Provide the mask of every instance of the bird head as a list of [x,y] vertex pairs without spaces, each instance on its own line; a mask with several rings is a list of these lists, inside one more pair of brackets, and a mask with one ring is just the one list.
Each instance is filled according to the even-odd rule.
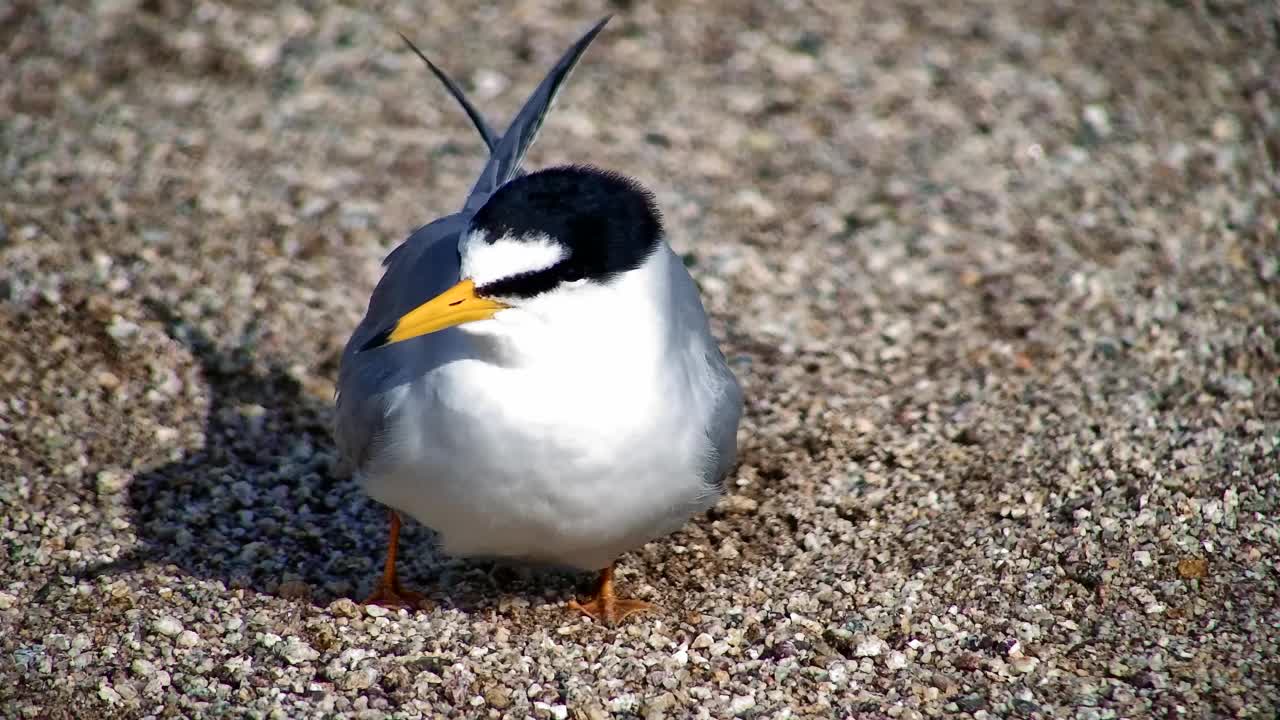
[[474,215],[458,241],[459,283],[410,311],[360,348],[364,351],[461,325],[482,332],[484,323],[504,313],[523,312],[554,317],[567,302],[591,303],[592,295],[608,288],[625,274],[642,267],[658,246],[662,235],[661,219],[651,194],[634,181],[619,174],[588,167],[570,166],[547,169],[515,178],[498,189]]

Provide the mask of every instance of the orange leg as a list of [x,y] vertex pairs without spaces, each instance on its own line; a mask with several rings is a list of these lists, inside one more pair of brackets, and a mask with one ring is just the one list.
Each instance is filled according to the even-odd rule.
[[401,587],[398,580],[396,570],[396,562],[401,521],[397,512],[392,509],[389,513],[390,519],[390,531],[387,554],[382,577],[371,595],[364,600],[364,604],[388,607],[406,607],[412,609],[420,609],[426,606],[426,599],[424,595]]
[[649,611],[656,609],[652,604],[638,600],[617,598],[614,589],[614,566],[613,565],[601,571],[592,597],[584,603],[580,603],[576,600],[570,600],[569,607],[581,612],[595,620],[611,626],[635,613]]

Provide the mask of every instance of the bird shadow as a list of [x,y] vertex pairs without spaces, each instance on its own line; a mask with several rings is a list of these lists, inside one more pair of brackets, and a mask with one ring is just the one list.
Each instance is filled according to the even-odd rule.
[[[156,301],[145,305],[163,324],[167,334],[191,353],[208,396],[203,445],[177,460],[136,475],[127,494],[137,544],[116,561],[87,568],[79,575],[89,578],[132,571],[147,565],[173,565],[186,574],[261,593],[325,605],[343,596],[358,601],[371,590],[383,564],[388,529],[386,509],[367,497],[339,461],[330,433],[332,404],[310,394],[282,366],[254,363],[251,327],[246,340],[227,350]],[[407,519],[401,535],[399,567],[402,583],[423,593],[433,605],[474,611],[509,605],[512,598],[531,605],[568,599],[582,580],[562,572],[524,573],[493,562],[452,559],[438,553],[432,531]]]

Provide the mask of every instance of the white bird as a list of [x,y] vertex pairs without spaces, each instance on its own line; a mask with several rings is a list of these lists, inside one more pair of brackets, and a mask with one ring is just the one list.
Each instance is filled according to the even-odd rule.
[[368,495],[391,508],[391,530],[384,575],[368,603],[419,605],[423,596],[401,587],[394,572],[401,512],[435,530],[443,551],[453,556],[501,558],[600,572],[593,598],[570,606],[609,624],[651,605],[614,596],[613,567],[619,555],[672,532],[717,500],[735,460],[742,393],[712,335],[695,283],[668,244],[653,196],[635,181],[613,172],[575,164],[524,174],[519,168],[564,80],[606,22],[604,18],[566,52],[524,105],[505,134],[498,138],[456,85],[413,46],[468,114],[490,148],[490,157],[461,211],[422,226],[386,258],[384,274],[343,353],[336,400],[336,441]]

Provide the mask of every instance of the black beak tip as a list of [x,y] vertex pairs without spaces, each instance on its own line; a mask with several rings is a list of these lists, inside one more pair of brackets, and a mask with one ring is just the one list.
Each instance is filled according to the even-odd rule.
[[389,328],[378,333],[371,338],[359,348],[357,352],[359,353],[378,348],[389,344],[393,328]]

